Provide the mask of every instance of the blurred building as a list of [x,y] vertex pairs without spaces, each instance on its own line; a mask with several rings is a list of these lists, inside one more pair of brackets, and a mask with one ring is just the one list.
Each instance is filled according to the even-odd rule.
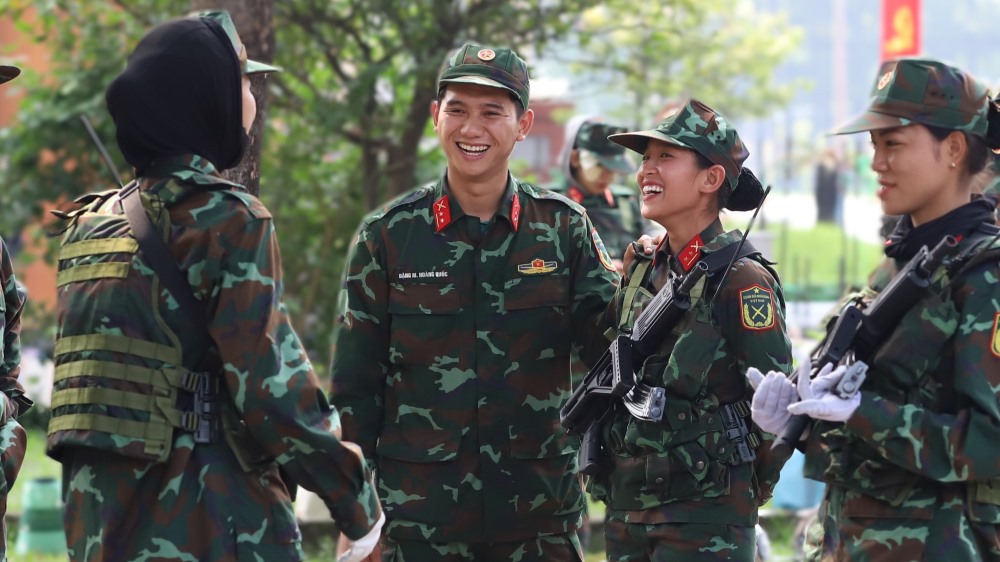
[[[54,311],[56,294],[56,276],[54,266],[45,259],[48,248],[47,241],[42,224],[33,225],[19,233],[9,232],[0,221],[0,234],[12,241],[11,245],[17,250],[14,256],[15,274],[28,291],[30,308],[26,314],[25,323],[30,323],[38,311]],[[22,67],[22,74],[44,74],[50,66],[50,56],[42,44],[32,42],[29,36],[19,31],[12,18],[0,18],[0,61]],[[8,126],[16,120],[18,105],[27,92],[23,89],[23,80],[16,79],[0,88],[0,128]],[[17,23],[30,25],[36,20],[30,15]],[[26,342],[32,345],[36,342]]]

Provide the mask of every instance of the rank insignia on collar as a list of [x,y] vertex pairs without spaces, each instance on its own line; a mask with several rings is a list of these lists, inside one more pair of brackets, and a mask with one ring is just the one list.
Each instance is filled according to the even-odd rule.
[[433,203],[433,212],[435,223],[435,231],[439,232],[449,225],[451,221],[450,205],[449,200],[446,194]]
[[991,353],[996,357],[1000,357],[1000,312],[995,313],[993,327],[990,342],[991,340]]
[[773,328],[775,324],[775,310],[773,294],[771,290],[756,284],[739,291],[739,301],[741,322],[744,328],[751,330],[767,330]]
[[555,270],[558,265],[556,261],[545,261],[540,258],[535,258],[529,263],[517,265],[518,272],[524,275],[533,275],[549,273]]
[[521,211],[521,207],[518,195],[514,192],[511,211],[511,220],[512,226],[515,232],[518,231],[520,217]]
[[677,256],[679,262],[685,272],[690,271],[693,265],[698,261],[701,256],[701,251],[705,244],[699,235],[696,235]]
[[583,203],[584,195],[579,188],[575,186],[571,186],[568,191],[567,194],[570,199],[579,204]]

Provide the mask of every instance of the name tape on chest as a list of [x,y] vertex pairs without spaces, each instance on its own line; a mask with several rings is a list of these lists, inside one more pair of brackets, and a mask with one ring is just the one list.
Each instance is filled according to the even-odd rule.
[[451,273],[447,270],[407,270],[399,269],[396,273],[396,281],[400,282],[415,281],[447,281]]

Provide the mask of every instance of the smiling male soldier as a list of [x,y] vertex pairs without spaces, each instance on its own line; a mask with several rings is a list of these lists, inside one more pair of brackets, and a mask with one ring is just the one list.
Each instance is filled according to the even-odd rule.
[[584,501],[576,476],[578,442],[559,426],[559,408],[571,391],[569,359],[572,344],[581,348],[585,360],[594,360],[608,346],[600,318],[615,289],[612,263],[584,210],[570,200],[515,179],[507,169],[515,143],[527,138],[534,116],[528,107],[529,79],[525,62],[509,49],[466,44],[446,61],[431,110],[435,129],[448,162],[444,177],[401,196],[363,219],[348,258],[332,375],[332,400],[342,415],[344,438],[358,443],[377,472],[377,484],[388,521],[383,558],[392,561],[582,561],[577,535]]

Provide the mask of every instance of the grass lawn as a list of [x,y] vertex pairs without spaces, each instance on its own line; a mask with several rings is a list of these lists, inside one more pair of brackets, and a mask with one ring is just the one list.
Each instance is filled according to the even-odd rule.
[[777,225],[769,225],[766,232],[772,236],[771,260],[777,262],[776,268],[781,278],[787,300],[837,300],[846,287],[863,285],[870,271],[878,264],[883,255],[881,246],[846,237],[837,226],[829,224],[819,224],[809,230],[796,230]]

